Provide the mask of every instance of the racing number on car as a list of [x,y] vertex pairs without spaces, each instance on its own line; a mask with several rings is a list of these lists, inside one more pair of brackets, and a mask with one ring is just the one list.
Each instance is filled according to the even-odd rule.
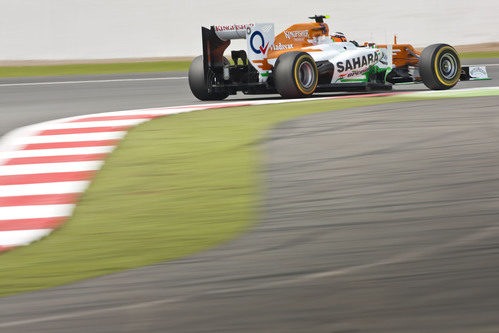
[[[250,39],[250,45],[254,53],[257,54],[263,53],[265,55],[268,49],[269,43],[265,44],[265,40],[263,34],[259,31],[254,31],[251,36]],[[254,40],[256,36],[260,37],[261,43],[261,44],[257,49],[254,44]]]

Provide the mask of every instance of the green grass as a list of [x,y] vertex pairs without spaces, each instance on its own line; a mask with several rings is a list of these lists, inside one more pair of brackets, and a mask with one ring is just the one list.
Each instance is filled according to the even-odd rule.
[[460,57],[463,59],[480,59],[495,58],[499,58],[499,52],[495,51],[491,51],[487,52],[470,52],[460,53]]
[[[186,113],[157,119],[132,129],[125,140],[110,157],[80,202],[73,217],[53,235],[31,245],[0,255],[0,296],[40,289],[182,257],[211,248],[238,236],[259,220],[258,212],[262,180],[260,170],[261,161],[260,144],[267,130],[284,120],[308,114],[374,104],[398,102],[416,98],[405,96],[394,97],[333,100],[223,109]],[[468,91],[468,96],[481,93]]]
[[187,71],[191,61],[159,61],[157,62],[145,62],[123,63],[99,64],[82,64],[62,65],[40,66],[26,66],[0,67],[0,77],[19,77],[42,76],[73,75],[100,74],[125,73],[158,72],[181,71]]

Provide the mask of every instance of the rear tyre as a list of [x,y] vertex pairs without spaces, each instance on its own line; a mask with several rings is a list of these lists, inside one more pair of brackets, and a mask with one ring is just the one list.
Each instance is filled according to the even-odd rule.
[[318,72],[316,64],[312,57],[306,52],[293,51],[282,54],[276,61],[274,72],[274,81],[276,89],[281,96],[285,98],[298,98],[310,96],[313,94],[317,86],[318,78]]
[[429,88],[433,90],[442,90],[449,89],[455,86],[459,80],[461,72],[461,66],[459,57],[455,49],[449,45],[445,44],[435,44],[427,47],[422,51],[419,62],[419,70],[423,83]]
[[205,79],[203,57],[198,55],[192,62],[189,68],[188,77],[189,84],[191,91],[195,97],[202,101],[215,100],[222,100],[228,97],[229,93],[216,93],[210,92],[211,85],[214,83],[214,77],[213,73],[207,73],[206,80]]

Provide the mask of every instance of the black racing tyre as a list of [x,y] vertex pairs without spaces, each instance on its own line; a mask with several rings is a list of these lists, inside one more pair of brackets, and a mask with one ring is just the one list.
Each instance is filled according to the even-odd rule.
[[205,80],[203,60],[203,56],[197,56],[192,62],[189,68],[188,77],[189,85],[192,92],[194,96],[200,100],[204,101],[213,100],[222,100],[228,97],[229,93],[213,93],[208,90],[208,85],[212,83],[214,79],[212,75],[208,74],[207,80]]
[[419,66],[419,70],[423,83],[429,88],[433,90],[442,90],[449,89],[455,86],[459,80],[461,73],[461,65],[459,57],[456,51],[452,46],[445,44],[434,44],[425,48],[420,55]]
[[318,72],[316,64],[312,57],[307,52],[292,51],[280,55],[276,62],[273,76],[276,89],[281,96],[285,98],[297,98],[311,96],[314,92],[317,86],[318,80]]

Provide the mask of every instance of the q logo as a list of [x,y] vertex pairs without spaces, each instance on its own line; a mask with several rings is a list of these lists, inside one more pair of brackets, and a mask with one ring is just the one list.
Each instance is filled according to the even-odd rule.
[[[267,53],[269,43],[268,42],[265,46],[265,42],[263,34],[259,31],[254,31],[250,38],[250,45],[252,50],[255,54],[259,54],[262,53],[265,55],[266,51]],[[255,47],[254,42],[255,37],[257,37],[258,36],[260,38],[261,44],[258,48]]]

